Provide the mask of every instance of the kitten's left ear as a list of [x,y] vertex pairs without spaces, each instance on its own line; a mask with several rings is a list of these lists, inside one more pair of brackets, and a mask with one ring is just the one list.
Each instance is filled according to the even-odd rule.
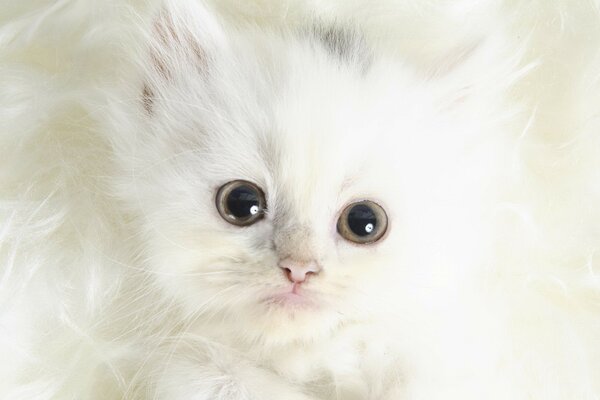
[[531,70],[535,65],[523,63],[525,44],[517,49],[503,33],[494,33],[460,45],[443,55],[427,73],[427,80],[433,81],[447,93],[445,101],[451,107],[469,99],[472,93],[484,94],[491,97],[505,91]]
[[150,114],[152,110],[155,94],[161,87],[190,74],[208,74],[212,61],[217,53],[223,50],[227,44],[226,35],[214,12],[200,1],[167,0],[163,2],[161,7],[156,13],[148,34],[149,54],[145,64],[146,80],[143,90],[143,98],[144,106]]

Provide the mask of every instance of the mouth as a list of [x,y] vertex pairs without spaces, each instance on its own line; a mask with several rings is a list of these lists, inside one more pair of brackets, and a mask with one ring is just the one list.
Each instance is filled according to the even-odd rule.
[[287,308],[311,308],[313,309],[318,308],[314,294],[303,288],[298,284],[294,283],[282,291],[277,292],[264,298],[265,303],[272,304]]

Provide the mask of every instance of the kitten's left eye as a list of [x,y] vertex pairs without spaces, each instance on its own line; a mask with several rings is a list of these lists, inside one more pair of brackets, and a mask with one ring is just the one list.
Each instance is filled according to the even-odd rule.
[[339,218],[337,225],[337,229],[340,235],[349,241],[360,244],[368,244],[373,243],[381,239],[387,230],[388,222],[387,216],[383,208],[377,204],[368,200],[349,204],[344,210]]
[[216,200],[216,206],[221,216],[229,223],[240,226],[247,226],[255,223],[264,217],[264,212],[266,208],[266,202],[263,191],[256,185],[250,182],[242,180],[237,180],[228,183],[222,186],[217,193]]

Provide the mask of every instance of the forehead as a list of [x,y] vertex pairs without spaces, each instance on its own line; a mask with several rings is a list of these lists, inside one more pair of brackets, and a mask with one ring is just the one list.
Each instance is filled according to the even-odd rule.
[[297,193],[300,187],[304,197],[335,196],[346,189],[356,187],[355,196],[367,195],[389,185],[381,175],[400,168],[402,155],[406,148],[403,142],[426,122],[424,116],[428,106],[411,80],[388,65],[374,60],[366,70],[331,56],[326,49],[315,48],[302,43],[291,43],[257,54],[239,53],[238,67],[230,74],[239,80],[231,85],[227,103],[229,112],[222,119],[223,127],[209,133],[211,148],[218,155],[212,161],[230,173],[232,178],[244,177],[289,193]]

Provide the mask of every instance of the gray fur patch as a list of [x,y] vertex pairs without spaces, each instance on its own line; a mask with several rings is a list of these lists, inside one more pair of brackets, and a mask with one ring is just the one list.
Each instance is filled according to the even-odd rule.
[[373,56],[362,33],[354,29],[346,27],[326,26],[316,26],[313,31],[316,38],[322,42],[331,55],[338,59],[342,62],[351,65],[356,65],[364,74],[371,64]]

